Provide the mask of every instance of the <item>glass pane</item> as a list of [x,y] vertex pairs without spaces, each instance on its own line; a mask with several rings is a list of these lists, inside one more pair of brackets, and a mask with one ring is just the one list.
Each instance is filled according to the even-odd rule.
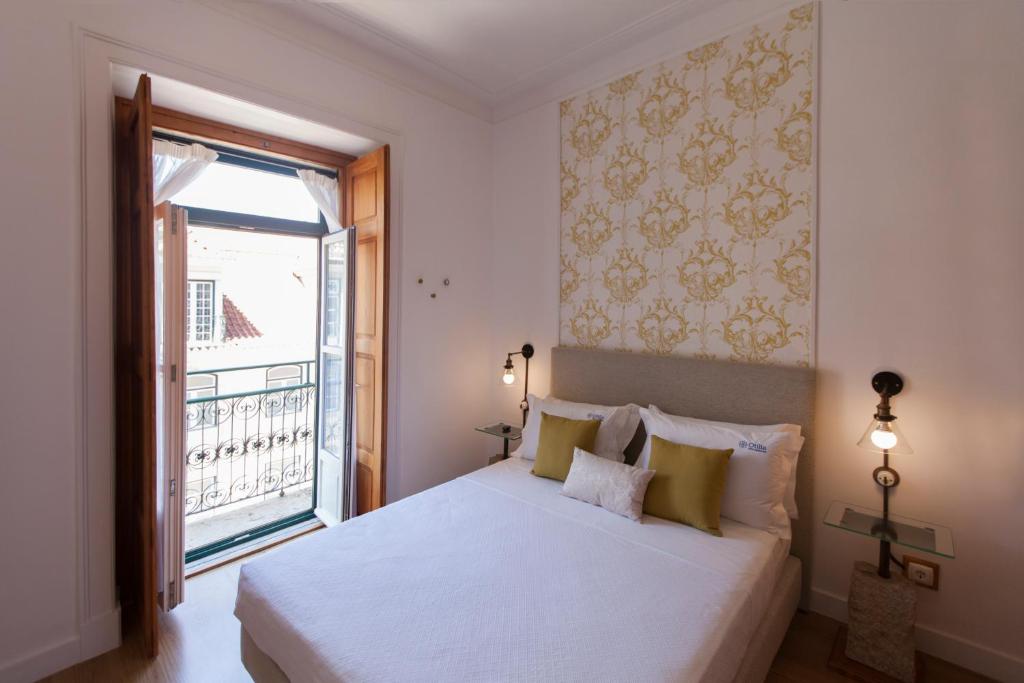
[[317,206],[297,176],[288,176],[225,163],[214,163],[201,174],[199,178],[173,197],[174,203],[179,205],[310,222],[318,222],[320,218]]
[[321,448],[341,457],[343,451],[344,443],[344,357],[324,352],[322,356],[323,369],[321,429]]
[[824,522],[827,525],[861,535],[889,541],[895,544],[950,558],[954,557],[953,539],[951,530],[943,526],[890,513],[888,527],[884,525],[880,511],[856,505],[835,501],[828,508]]
[[323,307],[324,305],[324,345],[339,347],[342,346],[345,332],[344,328],[346,272],[345,255],[345,243],[341,241],[330,242],[325,247],[325,285]]

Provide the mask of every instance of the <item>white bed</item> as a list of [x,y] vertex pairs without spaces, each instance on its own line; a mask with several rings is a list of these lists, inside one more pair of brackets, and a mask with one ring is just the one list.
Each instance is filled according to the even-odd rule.
[[[763,682],[801,597],[800,558],[810,555],[810,524],[795,522],[791,541],[722,518],[722,539],[676,523],[645,516],[641,524],[559,494],[560,483],[531,476],[529,462],[512,458],[256,558],[242,568],[236,610],[242,626],[242,661],[258,683],[353,681],[664,681]],[[672,414],[744,424],[799,424],[805,440],[798,464],[796,496],[800,509],[810,510],[816,376],[812,368],[759,365],[557,347],[552,349],[551,394],[564,399],[604,405],[653,404]],[[626,452],[634,456],[643,440],[642,429]]]
[[[246,665],[257,680],[316,681],[725,681],[762,679],[796,606],[799,592],[799,562],[788,558],[789,542],[768,533],[722,519],[722,539],[676,523],[646,516],[641,524],[559,494],[560,483],[530,475],[530,462],[512,458],[291,544],[242,566],[236,613],[242,625]],[[762,621],[777,623],[760,634]]]

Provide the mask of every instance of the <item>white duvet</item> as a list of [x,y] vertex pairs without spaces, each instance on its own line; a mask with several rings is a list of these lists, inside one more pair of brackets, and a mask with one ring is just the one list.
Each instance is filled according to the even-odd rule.
[[530,462],[512,458],[297,541],[242,566],[235,613],[258,647],[275,661],[292,681],[732,681],[788,551],[788,543],[770,534],[723,519],[721,539],[682,525],[644,516],[642,524],[557,493],[561,483],[529,475]]

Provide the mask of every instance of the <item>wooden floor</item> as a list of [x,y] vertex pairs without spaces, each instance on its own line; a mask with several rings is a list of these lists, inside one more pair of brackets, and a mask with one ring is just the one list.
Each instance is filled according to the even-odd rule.
[[[251,681],[240,661],[239,625],[232,613],[241,562],[236,562],[195,577],[186,582],[185,602],[169,614],[161,616],[160,656],[155,660],[145,659],[137,643],[125,643],[123,647],[44,679],[48,683],[113,683],[123,681],[191,683],[230,683]],[[840,622],[812,613],[797,613],[773,665],[766,683],[850,683],[849,679],[829,670],[826,665]],[[926,655],[925,670],[927,683],[970,683],[990,680]]]

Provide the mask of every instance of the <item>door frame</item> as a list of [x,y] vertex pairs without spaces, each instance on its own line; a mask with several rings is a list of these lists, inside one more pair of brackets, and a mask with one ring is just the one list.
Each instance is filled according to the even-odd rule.
[[75,307],[75,328],[82,332],[74,338],[73,369],[75,395],[79,397],[74,446],[76,497],[74,535],[77,586],[74,622],[76,633],[69,642],[45,650],[25,661],[24,668],[39,678],[81,659],[90,658],[118,646],[121,641],[119,608],[114,579],[114,548],[113,365],[112,251],[110,234],[115,215],[110,180],[114,173],[112,113],[111,101],[115,94],[112,70],[154,73],[389,145],[392,151],[389,310],[389,402],[388,433],[393,452],[400,452],[396,426],[401,406],[396,388],[400,362],[401,288],[398,280],[402,259],[402,174],[405,145],[402,130],[368,125],[346,112],[344,103],[313,103],[294,89],[273,89],[238,76],[227,66],[221,70],[191,54],[160,56],[151,46],[125,36],[104,35],[79,24],[72,27],[72,47],[76,66],[73,76],[79,105],[74,111],[74,166],[78,167],[74,217],[78,228],[72,232],[72,279],[79,284],[79,305]]

